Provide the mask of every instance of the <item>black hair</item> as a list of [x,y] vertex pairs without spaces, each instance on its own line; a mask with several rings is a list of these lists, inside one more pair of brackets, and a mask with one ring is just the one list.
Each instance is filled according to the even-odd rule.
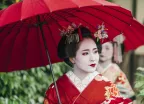
[[[64,59],[64,60],[69,66],[73,66],[73,65],[69,59],[70,58],[72,58],[76,56],[76,53],[79,48],[80,42],[78,42],[74,39],[71,43],[67,44],[66,43],[67,36],[62,36],[62,37],[58,45],[58,51],[57,49],[58,55],[58,57]],[[96,43],[96,39],[93,38],[92,35],[91,31],[87,28],[83,26],[80,26],[79,29],[75,29],[72,33],[72,34],[76,34],[79,35],[77,36],[82,35],[82,38],[89,38],[95,41],[99,52],[101,51],[101,46],[99,41],[97,42]],[[80,32],[82,34],[79,34],[79,30]]]

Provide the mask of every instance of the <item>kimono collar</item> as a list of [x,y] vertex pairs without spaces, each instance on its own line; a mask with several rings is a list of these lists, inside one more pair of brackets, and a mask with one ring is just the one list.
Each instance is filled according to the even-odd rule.
[[99,74],[97,71],[96,71],[92,73],[91,73],[82,80],[77,77],[72,71],[70,71],[66,73],[67,76],[75,86],[81,93],[89,84],[95,77],[95,76]]

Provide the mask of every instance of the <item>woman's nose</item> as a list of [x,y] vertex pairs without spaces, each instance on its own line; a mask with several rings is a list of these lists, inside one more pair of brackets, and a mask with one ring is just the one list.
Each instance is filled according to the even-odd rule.
[[101,54],[104,53],[104,49],[102,49],[101,52]]
[[104,49],[102,49],[100,54],[102,54],[100,55],[106,54],[106,50]]
[[95,57],[97,57],[93,54],[91,54],[90,57],[90,61],[93,61],[91,62],[95,61]]

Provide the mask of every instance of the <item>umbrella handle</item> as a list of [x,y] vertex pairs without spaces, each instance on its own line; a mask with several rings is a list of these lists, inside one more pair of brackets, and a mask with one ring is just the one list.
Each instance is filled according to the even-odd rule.
[[50,69],[52,76],[52,77],[54,84],[57,96],[59,104],[62,104],[60,98],[57,86],[54,76],[54,74],[51,62],[50,57],[47,46],[46,41],[44,35],[44,33],[42,27],[43,24],[39,23],[41,22],[40,20],[40,16],[38,14],[37,18],[38,22],[39,22],[38,26],[39,26],[42,36],[42,38],[43,40],[46,53],[49,63]]

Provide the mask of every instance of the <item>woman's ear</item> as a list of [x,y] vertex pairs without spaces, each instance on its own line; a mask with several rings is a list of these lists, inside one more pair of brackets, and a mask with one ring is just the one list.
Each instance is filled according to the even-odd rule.
[[74,58],[69,58],[69,60],[72,61],[70,62],[74,64],[75,62]]

